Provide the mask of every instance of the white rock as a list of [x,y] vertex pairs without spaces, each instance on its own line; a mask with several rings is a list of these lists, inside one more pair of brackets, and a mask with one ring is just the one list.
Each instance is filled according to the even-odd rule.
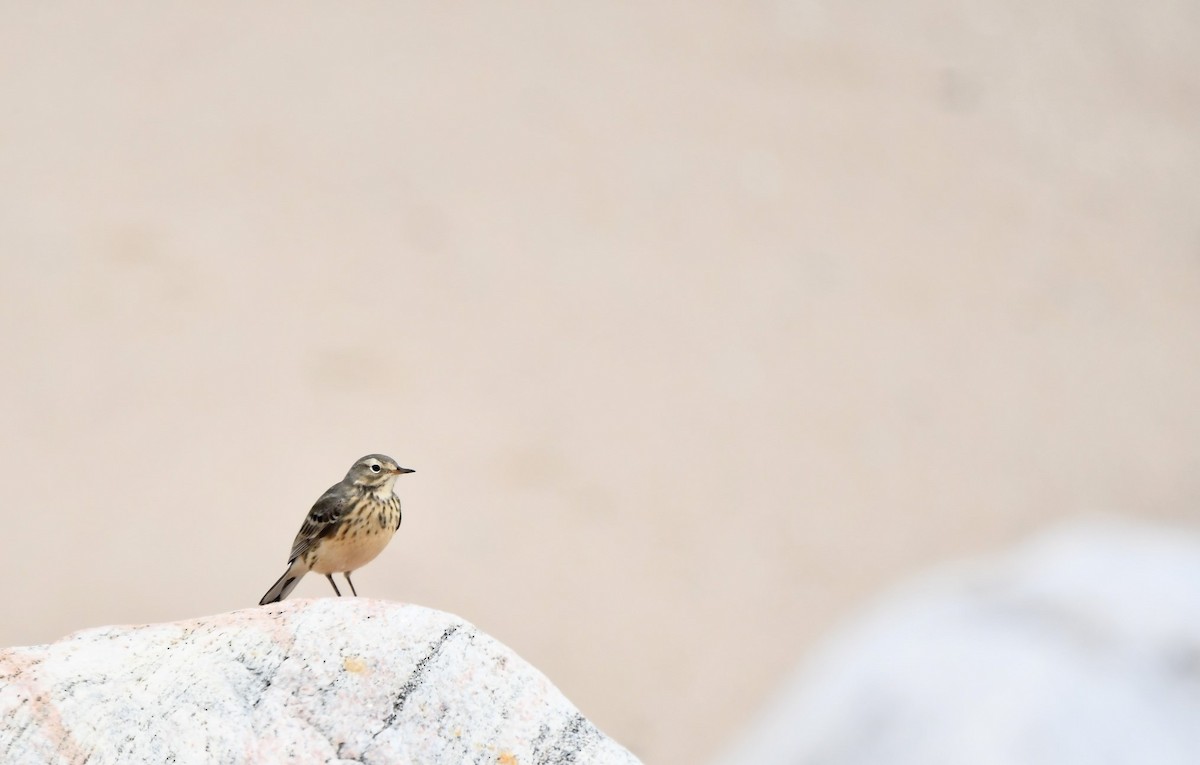
[[5,765],[155,763],[495,763],[506,765],[553,763],[637,763],[631,754],[593,727],[543,675],[506,647],[455,616],[415,606],[358,598],[297,600],[184,622],[86,630],[53,644],[0,650],[0,759]]
[[1187,533],[1113,522],[1065,529],[1037,540],[1005,557],[945,570],[899,591],[841,634],[800,671],[758,723],[720,762],[724,765],[964,765],[1195,765],[1200,762],[1200,541]]

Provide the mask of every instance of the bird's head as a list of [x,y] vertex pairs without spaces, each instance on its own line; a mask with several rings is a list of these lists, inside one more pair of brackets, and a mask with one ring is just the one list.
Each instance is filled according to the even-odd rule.
[[363,457],[355,462],[346,475],[346,481],[360,486],[378,488],[391,487],[397,477],[402,474],[414,472],[410,469],[401,467],[390,457],[380,454],[373,454]]

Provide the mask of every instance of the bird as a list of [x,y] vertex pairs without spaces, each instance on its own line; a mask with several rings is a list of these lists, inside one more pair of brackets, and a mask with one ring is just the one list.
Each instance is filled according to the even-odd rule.
[[288,560],[288,568],[260,600],[260,605],[278,602],[286,598],[306,573],[313,571],[326,576],[338,597],[342,595],[333,578],[333,573],[343,573],[352,593],[357,596],[351,577],[352,573],[375,558],[389,542],[401,523],[401,505],[393,489],[396,480],[400,475],[416,471],[399,466],[395,460],[383,454],[369,454],[356,461],[341,481],[328,489],[313,505],[293,543]]

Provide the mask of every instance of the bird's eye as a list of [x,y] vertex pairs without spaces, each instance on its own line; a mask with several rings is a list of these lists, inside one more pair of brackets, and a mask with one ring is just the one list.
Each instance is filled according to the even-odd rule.
[[372,464],[370,467],[371,471],[375,473],[379,473],[381,470],[381,468],[379,464]]

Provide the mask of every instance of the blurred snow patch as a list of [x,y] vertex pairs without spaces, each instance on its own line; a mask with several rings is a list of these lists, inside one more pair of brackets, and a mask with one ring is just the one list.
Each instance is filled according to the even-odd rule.
[[1200,762],[1200,539],[1190,532],[1107,520],[1067,527],[1044,535],[1005,555],[942,569],[893,593],[838,635],[805,665],[736,746],[718,760],[719,765],[964,765],[1195,765]]

